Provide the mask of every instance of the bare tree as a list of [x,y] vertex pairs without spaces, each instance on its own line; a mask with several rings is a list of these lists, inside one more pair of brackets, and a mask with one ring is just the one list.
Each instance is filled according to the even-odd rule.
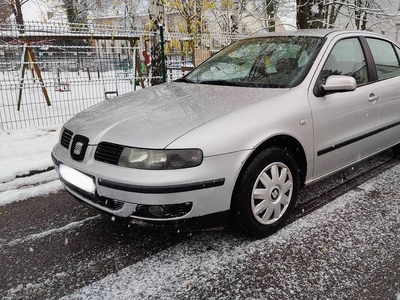
[[352,28],[364,30],[369,29],[368,23],[374,24],[382,22],[392,21],[396,14],[391,14],[388,9],[382,7],[379,0],[301,0],[297,0],[297,25],[299,29],[315,28],[352,27]]
[[231,23],[232,21],[231,28],[231,32],[236,33],[238,33],[240,20],[241,4],[239,0],[232,0],[232,8]]
[[186,24],[186,32],[190,34],[194,34],[201,33],[202,29],[203,19],[203,15],[206,10],[211,9],[216,5],[210,0],[170,0],[168,3],[168,8],[172,11],[177,11],[182,18]]
[[151,84],[154,85],[162,83],[162,78],[161,80],[162,72],[162,58],[161,47],[159,41],[160,41],[159,30],[163,24],[164,10],[163,0],[149,0],[149,8],[150,28],[152,36],[151,43],[151,72],[152,76],[151,80]]
[[130,26],[128,27],[134,30],[140,27],[141,27],[141,21],[139,17],[141,10],[143,10],[143,5],[142,1],[128,0],[122,0],[122,11],[125,17],[126,25]]
[[213,5],[207,7],[208,22],[218,26],[219,29],[224,32],[239,33],[241,21],[244,13],[246,9],[246,5],[249,0],[225,0],[223,1],[217,1],[213,2]]
[[90,4],[88,0],[63,0],[65,11],[66,9],[67,18],[69,23],[79,23],[86,24],[88,20],[88,11],[90,7]]
[[266,0],[265,4],[266,6],[266,10],[267,30],[271,32],[275,31],[275,24],[276,24],[275,20],[276,12],[277,7],[276,6],[275,0]]
[[[288,0],[281,1],[275,0],[238,0],[240,4],[239,23],[240,24],[247,27],[247,26],[252,27],[252,30],[262,30],[270,32],[275,32],[278,25],[283,25],[279,18],[279,13],[286,13],[289,9],[294,11],[290,14],[294,14],[295,4]],[[242,28],[242,33],[247,33],[243,30]]]
[[10,4],[8,0],[0,0],[0,22],[4,23],[11,15],[13,12],[11,8]]

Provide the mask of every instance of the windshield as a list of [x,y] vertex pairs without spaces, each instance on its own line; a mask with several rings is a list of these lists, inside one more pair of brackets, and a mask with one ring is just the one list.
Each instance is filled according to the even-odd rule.
[[278,37],[269,37],[248,39],[236,42],[221,51],[180,80],[199,84],[207,84],[230,85],[257,87],[286,88],[296,86],[303,78],[303,74],[308,71],[309,67],[312,63],[313,58],[322,40],[320,37],[300,36],[280,36]]

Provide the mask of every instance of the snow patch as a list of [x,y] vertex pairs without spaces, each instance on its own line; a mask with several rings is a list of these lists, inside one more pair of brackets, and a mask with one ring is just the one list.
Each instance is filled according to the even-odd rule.
[[0,193],[1,193],[5,191],[13,190],[29,186],[41,184],[43,183],[47,183],[58,179],[58,176],[55,170],[45,172],[26,177],[18,178],[17,178],[12,181],[4,183],[0,183]]
[[[60,228],[57,228],[49,230],[39,233],[30,235],[22,238],[16,239],[6,244],[5,245],[10,247],[15,245],[24,243],[32,240],[41,239],[52,234],[63,232],[77,227],[83,226],[86,222],[94,220],[100,218],[100,215],[95,215],[97,216],[90,217],[83,220],[70,223]],[[65,241],[65,245],[67,245],[67,238]]]
[[30,171],[39,170],[45,170],[53,165],[51,158],[51,151],[55,144],[58,142],[60,127],[55,128],[43,128],[45,129],[31,128],[7,132],[0,130],[0,162],[1,168],[0,179],[0,183],[8,182],[14,179],[18,176],[29,174]]
[[27,175],[31,172],[46,170],[52,167],[53,163],[51,159],[51,151],[54,145],[58,142],[60,127],[52,127],[50,128],[31,128],[7,132],[0,129],[0,164],[1,168],[0,175],[0,206],[34,197],[47,195],[62,188],[62,186],[54,170],[41,173],[30,176],[17,178],[21,176]]
[[13,190],[7,191],[0,193],[0,206],[23,200],[34,197],[43,196],[50,194],[62,188],[62,184],[59,180],[55,180],[48,183],[42,184],[39,186],[30,187],[25,189]]

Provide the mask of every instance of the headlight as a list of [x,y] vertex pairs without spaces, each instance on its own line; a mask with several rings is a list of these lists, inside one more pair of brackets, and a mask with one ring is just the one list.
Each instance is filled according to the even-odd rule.
[[162,150],[156,150],[133,148],[125,147],[120,156],[118,163],[119,166],[121,166],[139,169],[165,170],[172,169],[178,169],[194,167],[200,165],[203,159],[203,154],[201,150],[197,149]]

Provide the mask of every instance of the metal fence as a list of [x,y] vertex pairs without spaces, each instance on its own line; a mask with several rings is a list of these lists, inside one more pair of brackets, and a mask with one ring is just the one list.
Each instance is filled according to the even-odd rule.
[[[107,99],[142,88],[147,88],[150,84],[152,75],[149,67],[151,35],[143,30],[128,30],[124,27],[95,25],[85,26],[74,24],[26,23],[22,29],[9,24],[0,24],[0,130],[11,130],[29,127],[46,127],[61,124],[78,112]],[[178,33],[166,33],[165,51],[167,76],[168,81],[177,79],[228,44],[241,37],[227,34],[206,34],[195,36],[190,36]]]

